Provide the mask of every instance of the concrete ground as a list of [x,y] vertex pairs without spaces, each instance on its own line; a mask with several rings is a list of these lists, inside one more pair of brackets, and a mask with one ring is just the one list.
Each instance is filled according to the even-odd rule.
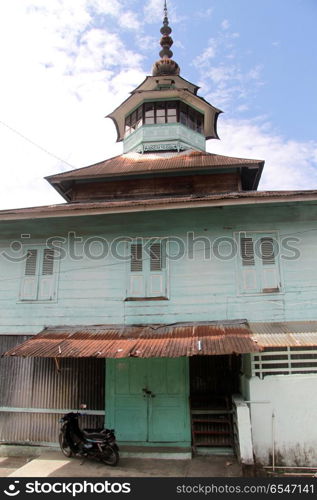
[[76,457],[68,459],[56,451],[44,452],[40,457],[0,457],[0,477],[238,477],[242,476],[241,468],[233,456],[198,456],[190,460],[175,460],[131,458],[121,458],[119,464],[115,467],[107,466],[97,461],[87,459],[83,460]]

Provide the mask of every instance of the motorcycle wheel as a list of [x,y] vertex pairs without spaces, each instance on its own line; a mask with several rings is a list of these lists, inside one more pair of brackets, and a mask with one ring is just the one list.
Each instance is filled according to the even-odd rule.
[[102,462],[107,465],[114,466],[118,465],[119,459],[119,454],[117,450],[111,446],[105,446],[104,450],[103,448],[103,453],[101,457]]
[[62,432],[59,435],[59,442],[61,450],[64,455],[65,456],[69,458],[70,457],[74,454],[73,453]]

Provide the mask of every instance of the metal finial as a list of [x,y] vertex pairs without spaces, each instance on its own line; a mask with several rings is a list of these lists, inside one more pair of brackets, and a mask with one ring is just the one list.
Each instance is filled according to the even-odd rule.
[[167,2],[168,1],[164,0],[164,12],[163,25],[160,31],[162,35],[160,42],[162,49],[159,53],[161,60],[156,62],[153,67],[153,76],[163,75],[167,74],[174,75],[179,74],[180,69],[177,63],[171,59],[173,55],[171,48],[173,44],[173,40],[171,36],[172,30],[169,25],[167,6]]
[[167,1],[165,0],[164,3],[164,17],[167,17],[168,16],[167,5]]
[[161,47],[162,45],[162,49],[159,54],[162,59],[166,59],[166,58],[170,59],[173,55],[173,53],[170,49],[173,43],[173,40],[170,35],[172,31],[172,30],[169,25],[167,8],[167,4],[166,0],[164,0],[164,14],[163,25],[160,31],[162,35],[160,42]]

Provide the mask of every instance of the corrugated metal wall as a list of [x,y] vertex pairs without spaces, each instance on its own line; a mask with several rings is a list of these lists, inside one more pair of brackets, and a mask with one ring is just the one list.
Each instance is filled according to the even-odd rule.
[[[57,370],[54,360],[49,358],[30,358],[26,359],[10,357],[11,358],[0,358],[0,441],[8,443],[54,443],[58,442],[59,418],[59,409],[61,414],[68,409],[77,409],[80,403],[86,403],[89,410],[104,411],[105,405],[105,361],[101,359],[60,359],[60,371]],[[28,336],[0,336],[0,350],[1,354],[14,346],[27,340]],[[82,425],[89,427],[103,427],[104,415],[88,415],[83,418]],[[49,410],[54,410],[51,414]]]

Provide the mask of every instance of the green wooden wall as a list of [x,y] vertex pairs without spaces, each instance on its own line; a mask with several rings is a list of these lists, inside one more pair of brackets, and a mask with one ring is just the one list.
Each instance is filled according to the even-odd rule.
[[[77,260],[72,259],[69,255],[60,261],[57,276],[57,300],[50,302],[19,302],[19,288],[24,265],[10,262],[0,254],[0,306],[1,320],[0,333],[37,333],[46,325],[116,323],[171,323],[180,321],[241,319],[246,318],[251,321],[316,320],[317,289],[316,248],[317,208],[314,204],[251,205],[240,207],[223,207],[80,217],[14,222],[2,222],[0,226],[2,237],[0,251],[7,250],[12,241],[27,241],[28,248],[37,243],[44,243],[47,237],[65,237],[68,231],[73,231],[84,240],[77,244],[77,252],[81,253],[85,240],[97,236],[110,242],[119,236],[138,237],[169,237],[171,251],[177,252],[177,245],[173,240],[174,236],[186,241],[186,233],[193,232],[196,237],[207,237],[211,242],[220,237],[232,238],[236,231],[275,232],[280,240],[286,237],[294,237],[298,239],[295,245],[301,255],[295,260],[280,260],[282,288],[279,293],[246,295],[239,292],[237,259],[221,260],[214,258],[204,259],[204,243],[195,244],[193,258],[186,255],[180,259],[170,261],[168,272],[168,300],[144,301],[126,301],[127,264],[110,256],[100,259],[92,259],[87,256]],[[21,240],[20,234],[30,234],[30,238]]]

